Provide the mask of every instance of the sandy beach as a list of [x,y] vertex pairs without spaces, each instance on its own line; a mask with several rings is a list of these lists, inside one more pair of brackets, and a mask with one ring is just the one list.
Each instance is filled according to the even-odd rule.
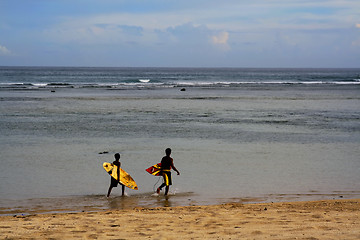
[[221,205],[205,206],[172,207],[152,208],[137,208],[125,210],[92,212],[48,214],[0,216],[0,233],[1,239],[72,239],[76,238],[85,239],[225,239],[360,239],[360,198],[351,200],[333,200],[298,202],[249,204],[231,203]]

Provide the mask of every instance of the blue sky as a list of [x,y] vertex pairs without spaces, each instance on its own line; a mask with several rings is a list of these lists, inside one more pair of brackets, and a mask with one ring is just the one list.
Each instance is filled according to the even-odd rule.
[[99,66],[122,67],[342,67],[360,67],[360,0],[226,0],[222,1],[204,0],[145,0],[141,1],[113,0],[0,0],[0,66]]

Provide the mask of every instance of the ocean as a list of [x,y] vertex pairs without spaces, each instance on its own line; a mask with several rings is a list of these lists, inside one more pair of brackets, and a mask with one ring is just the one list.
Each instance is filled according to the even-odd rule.
[[[360,69],[261,69],[229,68],[101,68],[37,67],[0,67],[0,215],[51,212],[92,211],[141,207],[204,205],[232,202],[260,202],[314,200],[360,197]],[[121,197],[121,188],[114,188],[110,198],[105,198],[111,179],[102,167],[102,162],[112,162],[117,151],[121,154],[122,167],[134,178],[139,187],[138,191],[126,189],[127,197]],[[182,175],[173,174],[173,183],[168,197],[154,195],[155,189],[162,183],[162,179],[146,173],[145,169],[159,162],[169,146],[172,150],[173,162]]]

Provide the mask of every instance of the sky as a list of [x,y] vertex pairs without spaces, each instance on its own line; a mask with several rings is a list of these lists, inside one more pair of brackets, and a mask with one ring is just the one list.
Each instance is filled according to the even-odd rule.
[[0,66],[70,66],[105,67],[236,67],[353,68],[360,68],[360,0],[193,0],[39,0],[0,0]]

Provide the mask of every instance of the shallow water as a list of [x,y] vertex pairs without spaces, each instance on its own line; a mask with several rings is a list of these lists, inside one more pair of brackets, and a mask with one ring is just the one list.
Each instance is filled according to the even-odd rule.
[[[211,204],[230,202],[247,202],[351,198],[360,197],[360,133],[360,89],[359,85],[313,86],[283,85],[269,86],[262,85],[257,87],[187,87],[185,91],[180,91],[180,87],[147,89],[54,88],[27,89],[1,89],[0,94],[0,146],[1,150],[0,189],[0,214],[64,211],[87,211],[103,209]],[[133,176],[139,187],[138,191],[127,189],[127,197],[120,197],[121,189],[114,189],[110,200],[105,197],[110,181],[109,177],[102,167],[103,162],[113,162],[115,152],[121,152],[122,167]],[[180,177],[173,173],[173,184],[169,198],[161,196],[152,196],[156,187],[161,184],[161,179],[145,172],[146,168],[159,162],[168,146],[172,148],[175,165],[181,173]]]

